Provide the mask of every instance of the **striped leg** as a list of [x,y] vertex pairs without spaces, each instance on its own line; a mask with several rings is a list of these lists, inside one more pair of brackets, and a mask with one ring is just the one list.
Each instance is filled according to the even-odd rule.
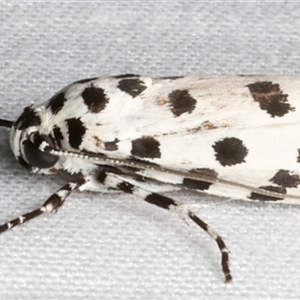
[[0,234],[18,225],[20,225],[31,220],[38,216],[48,212],[55,212],[61,207],[68,196],[73,190],[77,189],[85,183],[85,180],[81,177],[78,181],[70,182],[62,187],[57,192],[50,196],[46,202],[39,208],[34,210],[8,222],[0,226]]
[[[103,172],[98,175],[99,182],[106,186],[110,188],[116,189],[136,196],[140,198],[149,203],[154,204],[160,207],[165,209],[178,211],[182,214],[182,206],[185,207],[179,202],[177,202],[170,198],[159,194],[148,191],[133,184],[127,181],[122,176],[112,173]],[[193,212],[186,208],[187,217],[200,227],[212,237],[216,242],[221,252],[221,262],[222,268],[225,278],[225,283],[231,282],[232,278],[231,273],[229,267],[229,251],[224,242],[221,236],[216,232],[207,224],[197,217]]]

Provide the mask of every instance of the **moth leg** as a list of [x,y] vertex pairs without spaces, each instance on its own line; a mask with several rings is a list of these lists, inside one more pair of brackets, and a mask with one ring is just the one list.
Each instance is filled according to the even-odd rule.
[[45,213],[50,212],[55,212],[61,207],[68,196],[72,191],[77,189],[85,183],[85,178],[81,178],[77,180],[66,184],[48,198],[46,202],[39,208],[18,217],[0,226],[0,234],[18,225],[20,225],[33,219]]
[[[163,195],[152,192],[131,183],[121,176],[113,173],[101,172],[98,176],[99,182],[108,187],[119,190],[131,194],[140,198],[147,202],[158,206],[164,209],[173,210],[179,210],[182,214],[182,210],[181,206],[185,204],[183,204]],[[222,268],[225,278],[225,283],[232,281],[231,273],[229,267],[229,251],[224,242],[221,236],[212,228],[198,217],[190,210],[187,207],[186,211],[187,217],[191,220],[201,228],[211,237],[215,240],[221,253],[221,262]]]

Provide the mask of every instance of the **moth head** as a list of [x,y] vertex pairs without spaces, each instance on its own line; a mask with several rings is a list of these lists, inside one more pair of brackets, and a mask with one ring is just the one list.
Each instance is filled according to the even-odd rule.
[[50,153],[52,149],[55,149],[55,143],[53,138],[49,135],[42,134],[38,131],[41,127],[41,120],[38,110],[31,107],[26,107],[20,117],[14,123],[9,121],[0,120],[0,126],[11,127],[10,136],[10,142],[11,148],[15,156],[19,163],[30,171],[49,174],[60,169],[60,168],[57,164],[59,157]]

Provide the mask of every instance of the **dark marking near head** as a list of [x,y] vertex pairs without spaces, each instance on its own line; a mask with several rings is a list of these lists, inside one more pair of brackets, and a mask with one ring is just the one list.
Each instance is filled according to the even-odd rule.
[[123,74],[119,75],[113,76],[113,78],[118,79],[126,78],[135,77],[140,77],[140,75],[132,74]]
[[113,141],[109,142],[105,142],[104,145],[106,150],[110,151],[114,151],[118,150],[118,144],[119,140],[117,138]]
[[[251,195],[247,198],[255,200],[268,201],[274,201],[283,200],[284,198],[284,195],[283,196],[283,197],[277,197],[265,195],[260,194],[255,192],[251,192]],[[262,186],[258,188],[273,192],[278,192],[276,193],[286,194],[286,190],[284,187],[270,186]]]
[[14,127],[21,130],[26,129],[32,126],[38,126],[41,124],[41,120],[39,116],[37,114],[35,110],[31,107],[26,107],[21,115],[14,124]]
[[143,81],[138,78],[134,78],[130,79],[123,79],[119,81],[118,86],[119,89],[127,93],[133,97],[134,98],[143,92],[147,87]]
[[131,184],[127,182],[122,182],[118,184],[117,187],[119,189],[127,193],[128,193],[132,194],[134,189],[134,186]]
[[212,183],[199,180],[192,179],[188,178],[184,178],[183,181],[183,186],[189,189],[198,190],[205,190],[209,189],[210,185],[212,185]]
[[298,187],[299,183],[300,183],[300,179],[298,174],[293,174],[292,172],[285,170],[280,169],[270,180],[276,184],[286,188],[294,188]]
[[144,158],[159,158],[161,157],[160,148],[159,150],[160,144],[158,141],[151,137],[144,137],[132,141],[132,148],[131,153],[132,155]]
[[219,161],[222,166],[229,166],[239,164],[243,162],[245,162],[245,158],[248,153],[248,149],[244,146],[241,140],[233,137],[229,138],[225,138],[222,140],[217,141],[213,146],[212,146],[216,153],[215,155],[217,160]]
[[149,203],[154,204],[162,208],[167,209],[172,205],[177,206],[177,203],[172,199],[162,195],[154,193],[152,193],[147,196],[146,195],[145,201]]
[[69,142],[71,146],[72,147],[78,149],[80,145],[82,142],[83,137],[86,131],[86,129],[80,119],[75,118],[71,118],[66,120],[68,128]]
[[290,111],[294,111],[294,108],[289,104],[287,99],[288,95],[283,93],[280,89],[279,85],[271,82],[257,82],[252,84],[247,85],[252,96],[254,100],[258,102],[262,110],[266,110],[272,117],[276,116],[281,117],[290,112]]
[[50,109],[53,114],[57,114],[63,107],[66,100],[64,91],[62,91],[52,97],[47,104],[47,106],[46,107]]
[[103,89],[92,86],[91,87],[87,87],[82,93],[82,97],[90,112],[94,113],[98,113],[104,109],[107,104],[109,100]]
[[59,127],[56,125],[53,130],[54,139],[55,145],[56,143],[57,147],[61,149],[62,147],[61,141],[63,140],[63,136],[61,131]]
[[53,139],[54,138],[49,135],[45,135],[38,133],[40,132],[36,132],[32,134],[33,136],[33,143],[36,147],[37,148],[44,142],[45,142],[50,146],[46,146],[44,149],[47,151],[46,149],[50,150],[54,148],[55,148],[55,144]]
[[74,84],[80,84],[85,83],[98,79],[98,77],[93,77],[95,78],[89,78],[80,80],[73,83]]
[[172,113],[176,116],[179,116],[184,113],[190,113],[195,109],[196,103],[197,101],[193,98],[192,98],[187,90],[175,90],[168,95],[170,101],[171,109]]

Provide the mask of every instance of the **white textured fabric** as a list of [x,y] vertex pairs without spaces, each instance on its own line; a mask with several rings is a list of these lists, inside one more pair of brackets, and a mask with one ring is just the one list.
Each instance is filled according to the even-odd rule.
[[[234,282],[228,285],[224,284],[220,264],[220,254],[214,242],[202,231],[194,225],[187,227],[178,216],[125,195],[113,194],[75,193],[71,195],[63,208],[55,215],[44,216],[0,236],[0,299],[297,299],[300,292],[300,207],[233,201],[223,203],[201,195],[182,192],[172,195],[177,199],[209,204],[209,209],[198,210],[198,215],[216,229],[224,238],[231,251],[231,266]],[[143,1],[66,2],[30,3],[2,2],[0,8],[0,117],[14,120],[27,104],[44,102],[62,87],[73,81],[89,77],[130,73],[140,73],[153,76],[196,74],[299,74],[300,56],[299,3],[235,2],[155,2]],[[40,205],[67,180],[63,177],[48,177],[29,174],[18,165],[9,149],[7,132],[3,127],[0,131],[0,222],[5,222]]]

